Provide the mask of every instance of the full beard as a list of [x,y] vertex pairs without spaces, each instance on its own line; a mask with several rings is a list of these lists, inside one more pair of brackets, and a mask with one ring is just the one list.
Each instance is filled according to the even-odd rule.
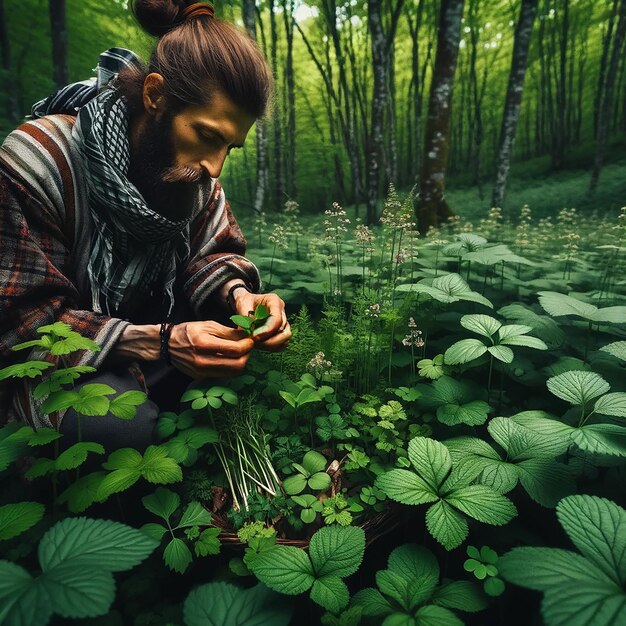
[[191,216],[198,195],[200,186],[208,182],[209,178],[205,171],[189,165],[175,165],[171,136],[171,124],[173,116],[168,113],[158,120],[150,118],[131,151],[131,160],[128,173],[128,177],[142,195],[148,208],[173,221],[177,221]]

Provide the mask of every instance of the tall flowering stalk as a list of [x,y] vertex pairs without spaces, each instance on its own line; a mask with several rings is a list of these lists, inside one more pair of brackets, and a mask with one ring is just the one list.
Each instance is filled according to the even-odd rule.
[[416,373],[415,366],[416,359],[415,352],[415,348],[424,348],[425,343],[422,337],[422,331],[418,330],[413,317],[410,317],[408,323],[409,332],[405,336],[401,343],[406,347],[410,347],[411,351],[411,372],[414,379]]
[[334,244],[335,250],[336,284],[333,293],[331,285],[331,293],[340,298],[343,292],[342,267],[342,245],[344,240],[345,234],[348,230],[347,226],[350,222],[350,219],[346,217],[346,212],[337,202],[333,202],[332,209],[325,210],[326,219],[324,220],[325,232],[325,239]]
[[[368,266],[368,276],[371,284],[371,257],[374,250],[373,246],[374,236],[373,234],[367,225],[359,224],[355,230],[355,237],[357,242],[361,245],[362,257],[362,294],[365,294],[366,281],[365,272],[366,265]],[[366,264],[366,255],[369,252],[370,259],[370,263]]]
[[287,235],[283,226],[279,224],[276,224],[268,239],[273,244],[273,248],[270,266],[268,284],[268,290],[271,285],[273,276],[273,269],[275,257],[277,249],[282,250],[288,249]]
[[624,275],[619,271],[624,258],[622,254],[626,241],[626,206],[620,208],[620,213],[617,220],[617,224],[613,226],[609,242],[599,247],[608,251],[604,272],[600,284],[600,300],[604,294],[608,294],[612,291],[615,280],[617,276]]
[[304,233],[300,218],[299,203],[289,198],[285,203],[283,212],[284,216],[284,226],[287,237],[294,240],[295,245],[296,259],[300,261],[299,246],[300,239]]

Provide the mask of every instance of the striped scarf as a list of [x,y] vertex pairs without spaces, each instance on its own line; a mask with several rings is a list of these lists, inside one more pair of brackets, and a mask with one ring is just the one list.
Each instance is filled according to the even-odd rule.
[[130,160],[127,107],[123,98],[113,89],[102,89],[123,66],[140,62],[133,53],[119,49],[113,49],[101,55],[97,81],[78,83],[68,86],[33,107],[33,115],[74,112],[79,107],[73,137],[84,160],[90,209],[95,224],[87,270],[92,294],[92,307],[95,312],[130,318],[155,290],[161,290],[168,298],[168,315],[174,306],[173,288],[176,277],[177,260],[185,259],[189,253],[189,224],[191,217],[176,221],[172,221],[151,210],[140,193],[127,177]]

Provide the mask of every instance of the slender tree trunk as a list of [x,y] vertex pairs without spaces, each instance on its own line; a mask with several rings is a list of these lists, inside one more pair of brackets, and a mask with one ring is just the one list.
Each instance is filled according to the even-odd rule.
[[388,33],[384,32],[382,17],[382,0],[368,0],[368,22],[371,39],[372,63],[374,76],[369,141],[367,148],[368,159],[367,178],[367,209],[366,218],[368,225],[378,220],[377,209],[380,181],[380,174],[384,160],[384,150],[383,119],[388,100],[387,94],[389,63],[389,53],[394,38],[399,16],[404,0],[396,0],[390,27]]
[[[263,212],[268,183],[267,142],[267,125],[265,119],[259,119],[256,124],[256,186],[253,205],[256,213]],[[256,41],[256,13],[255,0],[243,0],[242,7],[242,16],[245,27],[252,38]]]
[[597,135],[598,118],[600,106],[601,94],[604,93],[607,62],[612,38],[614,25],[618,10],[618,6],[619,0],[613,0],[612,8],[610,13],[606,27],[603,33],[602,46],[602,50],[599,67],[598,78],[594,101],[594,139]]
[[497,159],[496,172],[491,204],[494,207],[503,207],[505,191],[511,162],[516,131],[521,105],[531,37],[534,21],[537,11],[538,0],[522,0],[522,5],[518,22],[515,30],[513,52],[500,134],[500,145]]
[[285,68],[285,82],[287,93],[287,149],[283,151],[286,156],[287,162],[286,173],[287,193],[292,197],[296,196],[297,192],[296,185],[296,119],[294,65],[293,60],[293,33],[294,29],[293,22],[294,0],[282,0],[283,16],[286,35],[287,50]]
[[4,76],[3,81],[6,98],[6,106],[7,118],[12,122],[16,122],[21,118],[20,113],[15,83],[12,78],[10,56],[10,48],[4,10],[4,0],[0,0],[0,47],[1,65]]
[[[283,148],[281,134],[281,124],[279,106],[273,108],[273,117],[272,121],[273,129],[274,179],[274,198],[275,208],[278,209],[283,205],[283,185],[282,154]],[[270,59],[272,71],[277,83],[278,81],[278,64],[277,60],[278,46],[278,36],[276,23],[275,4],[275,0],[269,0],[268,4],[270,19]]]
[[388,80],[389,83],[388,90],[389,97],[388,102],[388,112],[387,116],[388,122],[387,135],[389,143],[388,148],[388,156],[386,160],[388,182],[393,182],[395,186],[399,186],[398,173],[397,125],[396,124],[396,96],[395,73],[395,47],[392,42],[388,61],[389,65]]
[[52,47],[53,80],[56,87],[60,88],[66,85],[69,81],[68,71],[67,46],[66,4],[65,0],[49,0],[49,12],[51,31]]
[[433,77],[431,82],[423,161],[420,180],[420,191],[416,205],[419,232],[426,233],[431,226],[435,227],[449,219],[453,214],[444,198],[445,176],[448,158],[452,94],[460,37],[460,31],[464,5],[464,0],[441,0],[438,28],[437,49]]
[[605,155],[608,139],[608,131],[613,108],[616,77],[621,55],[623,51],[626,34],[626,0],[619,0],[619,20],[616,26],[611,47],[605,83],[599,106],[598,113],[596,152],[589,190],[594,193],[597,186]]

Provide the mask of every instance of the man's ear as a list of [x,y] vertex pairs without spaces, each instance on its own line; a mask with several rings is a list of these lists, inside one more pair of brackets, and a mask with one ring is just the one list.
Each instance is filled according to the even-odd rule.
[[145,111],[153,115],[158,115],[160,108],[162,112],[165,101],[165,87],[163,75],[156,73],[150,73],[145,77],[143,87],[143,103]]

